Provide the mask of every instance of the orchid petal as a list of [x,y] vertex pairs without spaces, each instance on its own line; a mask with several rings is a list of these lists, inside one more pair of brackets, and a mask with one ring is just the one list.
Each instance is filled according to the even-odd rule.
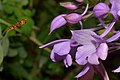
[[73,65],[72,64],[72,58],[70,54],[68,54],[64,60],[64,63],[66,67]]
[[106,30],[99,36],[104,37],[109,33],[116,22],[117,21],[114,21],[111,23],[110,24]]
[[54,62],[56,62],[55,57],[54,51],[52,49],[50,56],[51,60]]
[[105,41],[110,42],[111,42],[119,38],[120,36],[120,32],[119,32],[113,36]]
[[89,56],[88,57],[88,62],[91,64],[98,65],[99,64],[98,57],[96,54],[97,53],[94,53]]
[[90,68],[85,75],[82,76],[78,79],[81,80],[93,80],[94,76],[94,70],[93,66],[89,64],[90,65],[86,65],[90,67]]
[[74,39],[72,36],[70,43],[71,43],[71,47],[75,47],[79,45]]
[[71,39],[59,39],[61,40],[56,40],[51,42],[39,47],[40,48],[44,48],[50,46],[52,46],[58,43],[63,42],[69,41]]
[[88,45],[84,46],[78,47],[76,54],[76,62],[81,65],[85,65],[87,62],[87,57],[92,54],[96,52],[96,50],[95,46]]
[[65,55],[69,53],[71,48],[70,47],[70,41],[66,42],[62,42],[54,45],[53,49],[55,53],[62,56],[63,55]]
[[120,9],[117,14],[118,14],[119,17],[120,15]]
[[97,49],[97,52],[96,52],[100,59],[101,58],[103,60],[105,60],[107,57],[108,51],[108,47],[106,43],[101,43]]
[[87,66],[76,76],[74,77],[78,78],[81,77],[87,73],[90,68],[91,67]]
[[54,52],[54,57],[55,61],[61,61],[65,59],[66,57],[66,55],[61,56],[55,53]]
[[96,41],[94,37],[91,36],[94,35],[98,35],[92,31],[88,30],[73,30],[75,31],[71,31],[73,36],[74,40],[76,40],[77,43],[83,45],[89,45],[94,43],[91,41]]

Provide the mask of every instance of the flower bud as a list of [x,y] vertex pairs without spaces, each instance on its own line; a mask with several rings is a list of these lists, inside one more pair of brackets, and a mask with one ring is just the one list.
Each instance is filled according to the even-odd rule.
[[65,3],[60,3],[61,6],[67,9],[72,10],[77,9],[79,7],[72,2],[63,2]]
[[108,5],[104,3],[99,3],[94,7],[93,12],[94,10],[94,15],[98,18],[102,18],[108,13],[110,9]]
[[83,2],[83,0],[75,0],[78,2]]
[[63,17],[67,20],[67,22],[71,24],[75,24],[79,22],[82,18],[82,15],[76,13],[73,13],[69,14]]
[[51,24],[50,31],[50,33],[54,31],[54,30],[59,28],[66,24],[67,22],[64,18],[65,15],[66,17],[66,14],[62,14],[54,18]]

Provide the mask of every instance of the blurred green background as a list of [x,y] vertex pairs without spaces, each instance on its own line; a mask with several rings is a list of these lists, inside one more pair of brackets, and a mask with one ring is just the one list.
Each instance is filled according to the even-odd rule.
[[[71,27],[74,26],[70,24],[66,25],[60,29],[53,32],[52,34],[48,35],[49,34],[50,24],[53,18],[58,15],[63,13],[67,13],[68,12],[65,8],[60,7],[59,2],[68,1],[72,1],[70,0],[0,0],[0,80],[75,80],[74,76],[81,71],[82,66],[80,66],[75,63],[70,67],[66,69],[62,62],[53,63],[50,59],[49,57],[51,49],[51,47],[43,49],[39,49],[39,46],[51,41],[58,39],[65,38],[70,38],[71,35],[69,30],[72,29],[80,29],[79,24],[74,25],[77,27]],[[103,63],[106,64],[107,70],[108,71],[111,78],[111,80],[118,80],[118,74],[115,74],[111,73],[111,70],[116,68],[110,66],[115,65],[116,65],[117,58],[110,62],[108,61],[112,58],[111,57]],[[7,34],[6,33],[6,32],[10,26],[14,25],[15,23],[19,21],[24,18],[27,19],[27,23],[22,26],[16,29],[11,31]],[[94,27],[99,23],[95,20],[96,19],[92,17],[82,22],[86,28]],[[95,75],[95,80],[99,80],[99,76]],[[95,3],[97,2],[94,0],[91,6]],[[120,61],[119,64],[120,66]]]

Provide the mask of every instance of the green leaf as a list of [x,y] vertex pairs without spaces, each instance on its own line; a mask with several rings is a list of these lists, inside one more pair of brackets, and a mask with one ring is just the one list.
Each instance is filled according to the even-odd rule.
[[0,43],[0,66],[3,61],[4,56],[3,53],[3,49],[1,45]]
[[19,47],[21,48],[18,48],[18,55],[22,58],[26,58],[27,57],[27,53],[23,47]]
[[22,0],[22,3],[24,6],[28,4],[28,0]]
[[39,68],[42,68],[47,61],[47,58],[42,56],[40,57]]
[[8,65],[9,69],[9,73],[13,75],[14,77],[21,78],[21,79],[24,78],[26,80],[33,80],[31,75],[28,73],[26,69],[21,66],[18,62],[14,63]]
[[14,9],[11,5],[7,4],[4,4],[3,7],[5,12],[9,14],[13,13]]
[[85,2],[86,4],[90,2],[88,0],[84,0],[84,4]]
[[30,17],[34,14],[30,11],[32,10],[26,9],[25,8],[24,13],[25,15]]
[[19,8],[15,8],[14,11],[15,16],[19,18],[19,17],[23,17],[24,16],[22,11],[23,10]]
[[9,41],[7,37],[4,37],[2,40],[1,46],[2,44],[3,52],[4,56],[6,56],[8,52],[9,46]]
[[11,57],[15,57],[18,53],[17,49],[9,49],[9,51],[8,56]]
[[[3,71],[3,66],[0,66],[0,72]],[[0,80],[1,80],[1,79],[0,78]]]
[[3,37],[2,32],[1,25],[0,28],[0,39]]
[[15,30],[11,30],[7,35],[10,36],[14,36],[16,32]]
[[86,19],[83,23],[85,29],[86,28],[92,28],[97,26],[96,21],[96,19],[91,17],[91,18]]

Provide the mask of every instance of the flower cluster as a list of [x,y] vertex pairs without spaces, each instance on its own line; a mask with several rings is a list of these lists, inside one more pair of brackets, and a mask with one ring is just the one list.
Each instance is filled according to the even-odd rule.
[[[120,36],[120,32],[112,29],[117,21],[120,15],[120,1],[118,0],[109,0],[108,4],[103,3],[101,2],[97,4],[93,7],[93,11],[89,11],[89,4],[87,4],[85,9],[84,9],[83,13],[78,13],[80,12],[76,10],[80,8],[80,3],[83,3],[83,0],[75,0],[75,2],[68,2],[60,3],[61,6],[67,9],[72,11],[71,13],[67,14],[63,14],[59,15],[53,19],[50,29],[50,33],[68,23],[69,24],[75,24],[81,22],[82,24],[82,20],[86,19],[86,15],[88,17],[90,17],[93,12],[94,14],[94,16],[99,20],[102,27],[103,28],[98,27],[90,29],[72,30],[71,31],[72,35],[70,39],[64,39],[56,40],[39,47],[40,48],[44,48],[49,46],[53,46],[50,57],[53,62],[62,61],[63,61],[64,65],[67,67],[71,66],[73,61],[80,65],[84,65],[85,66],[84,69],[75,77],[78,78],[84,76],[86,77],[86,80],[92,79],[94,73],[94,70],[96,70],[99,75],[100,73],[102,80],[109,80],[108,74],[107,73],[104,67],[101,62],[101,60],[106,60],[108,53],[109,47],[110,49],[109,43],[115,43],[112,41],[117,41]],[[105,24],[103,20],[106,17],[108,13],[113,15],[114,19],[109,23]],[[104,32],[99,35],[95,32],[97,32],[97,30],[105,29]],[[114,35],[109,38],[108,38],[105,36],[109,33],[112,32]],[[112,71],[115,72],[120,72],[120,66],[118,69]],[[110,8],[109,5],[112,5]],[[88,74],[87,76],[84,74]],[[92,75],[92,76],[88,76],[88,75]]]

